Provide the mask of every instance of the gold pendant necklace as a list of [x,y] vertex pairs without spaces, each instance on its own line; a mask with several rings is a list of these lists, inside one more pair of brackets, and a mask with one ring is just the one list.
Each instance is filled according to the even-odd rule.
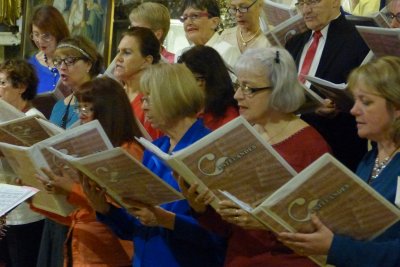
[[244,40],[241,30],[239,30],[239,35],[242,42],[242,44],[245,48],[246,47],[248,43],[252,41],[257,35],[258,37],[259,31],[260,33],[260,29],[259,27],[255,34],[248,39],[249,40]]

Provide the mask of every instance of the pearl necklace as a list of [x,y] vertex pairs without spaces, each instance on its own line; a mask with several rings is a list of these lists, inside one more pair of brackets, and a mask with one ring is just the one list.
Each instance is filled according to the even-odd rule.
[[239,35],[242,42],[242,44],[245,48],[246,47],[248,43],[252,41],[257,35],[258,37],[259,31],[260,33],[260,29],[259,27],[255,34],[248,39],[249,40],[244,40],[242,33],[241,29],[240,31],[239,29]]

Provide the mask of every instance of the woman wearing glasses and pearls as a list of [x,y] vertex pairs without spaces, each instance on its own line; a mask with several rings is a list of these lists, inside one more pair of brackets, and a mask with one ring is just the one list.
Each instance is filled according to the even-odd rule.
[[[191,45],[204,45],[209,46],[215,49],[229,66],[229,67],[233,67],[240,55],[240,51],[238,47],[231,44],[224,39],[223,36],[219,30],[220,22],[220,9],[216,0],[184,0],[182,7],[182,15],[180,19],[182,23],[183,21],[185,34],[187,39]],[[181,54],[188,49],[183,49],[183,51],[178,51],[176,55],[177,60]]]
[[39,79],[39,83],[37,92],[38,94],[54,90],[60,77],[58,71],[53,64],[54,53],[59,42],[63,39],[69,37],[69,31],[62,15],[55,7],[46,5],[36,7],[29,26],[30,35],[33,45],[37,47],[39,51],[33,56],[29,60],[36,70]]
[[[235,67],[238,80],[234,97],[238,102],[240,114],[255,127],[265,140],[298,172],[302,170],[319,157],[330,150],[327,144],[318,132],[293,113],[304,103],[304,91],[298,81],[296,68],[293,59],[286,50],[278,48],[247,49],[239,59]],[[208,191],[198,196],[195,185],[189,188],[180,179],[180,185],[185,196],[195,211],[201,214],[199,220],[204,227],[225,237],[228,243],[225,265],[231,267],[283,266],[292,267],[318,266],[306,257],[298,255],[278,241],[274,233],[267,229],[246,212],[230,201],[225,200],[220,202],[220,208],[217,212],[207,205],[213,200]]]
[[[97,221],[95,212],[83,192],[81,183],[76,182],[77,177],[59,176],[55,174],[51,170],[45,169],[45,173],[52,182],[49,189],[52,193],[66,195],[69,202],[78,208],[66,218],[40,210],[40,212],[52,219],[69,226],[68,236],[64,245],[64,266],[122,267],[130,266],[133,254],[132,241],[122,241],[105,225]],[[83,84],[79,91],[75,93],[79,103],[77,110],[81,123],[86,123],[98,119],[114,147],[121,147],[138,160],[142,160],[143,148],[135,141],[134,137],[140,137],[141,133],[135,121],[128,98],[122,86],[112,78],[103,77],[94,79]],[[39,176],[44,184],[49,180]]]
[[224,30],[222,34],[225,40],[235,46],[238,46],[242,54],[247,48],[265,48],[270,46],[269,42],[263,33],[260,26],[260,13],[262,12],[262,8],[263,0],[230,0],[228,3],[228,13],[232,16],[234,16],[237,24],[237,27],[232,28]]

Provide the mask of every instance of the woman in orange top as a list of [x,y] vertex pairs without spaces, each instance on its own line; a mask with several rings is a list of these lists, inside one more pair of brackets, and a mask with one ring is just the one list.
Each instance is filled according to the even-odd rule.
[[[131,266],[132,252],[132,242],[124,241],[117,238],[108,227],[96,220],[95,212],[83,193],[81,185],[66,175],[58,176],[50,170],[43,169],[51,182],[50,187],[45,178],[37,177],[47,183],[46,189],[55,194],[65,194],[69,202],[78,208],[67,217],[63,217],[34,208],[37,211],[59,222],[71,226],[64,248],[64,266],[85,267],[89,266],[100,267],[114,267]],[[82,124],[98,119],[114,146],[121,146],[137,159],[141,160],[143,150],[133,137],[141,135],[133,116],[129,100],[122,86],[111,78],[104,77],[94,79],[82,85],[76,96],[79,103],[78,110]]]

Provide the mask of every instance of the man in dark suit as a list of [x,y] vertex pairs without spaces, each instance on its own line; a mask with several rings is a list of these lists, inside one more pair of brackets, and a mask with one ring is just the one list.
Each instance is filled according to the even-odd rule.
[[[359,66],[367,54],[369,50],[357,31],[345,18],[340,12],[340,0],[298,0],[300,1],[296,4],[303,16],[305,22],[309,30],[303,33],[294,36],[286,43],[286,48],[292,55],[295,60],[299,70],[300,75],[305,74],[318,77],[336,83],[345,83],[348,75],[351,70]],[[343,112],[334,109],[334,103],[327,101],[325,106],[321,108],[315,113],[303,115],[302,118],[318,130],[330,145],[332,149],[334,156],[348,167],[355,170],[359,162],[367,149],[367,144],[365,140],[361,140],[358,136],[355,120],[348,112]],[[314,50],[310,60],[310,51],[314,45]],[[316,35],[321,36],[319,37],[315,40]],[[309,86],[308,81],[304,85]]]

